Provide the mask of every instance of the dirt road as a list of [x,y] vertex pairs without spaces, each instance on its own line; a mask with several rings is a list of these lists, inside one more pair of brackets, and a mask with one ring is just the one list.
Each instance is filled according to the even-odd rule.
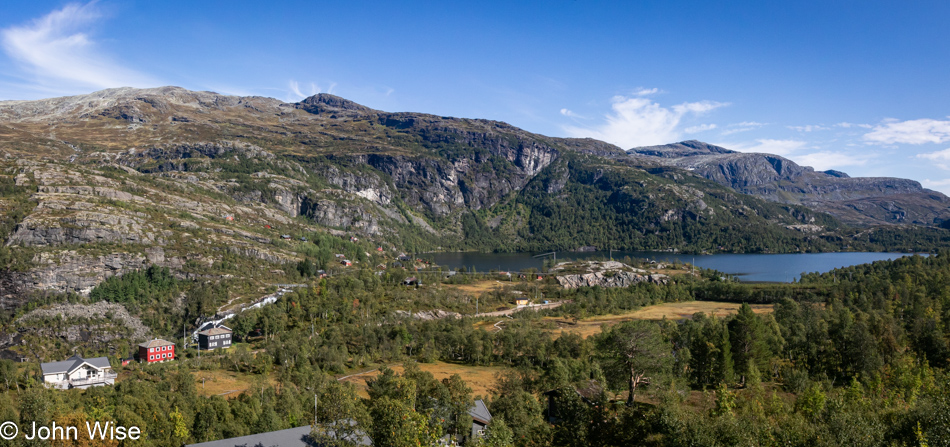
[[483,317],[506,316],[522,310],[535,310],[556,308],[570,301],[560,301],[546,304],[532,305],[505,310],[481,313],[474,315],[477,317]]

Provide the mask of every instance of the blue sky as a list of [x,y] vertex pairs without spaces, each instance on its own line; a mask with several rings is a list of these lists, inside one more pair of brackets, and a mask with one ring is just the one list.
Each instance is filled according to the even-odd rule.
[[653,1],[442,2],[276,1],[272,2],[103,0],[77,3],[38,0],[4,3],[0,17],[0,99],[30,99],[86,93],[108,87],[173,85],[236,95],[262,95],[292,102],[318,92],[330,92],[378,109],[502,120],[531,131],[554,136],[592,136],[626,148],[696,139],[738,150],[775,153],[818,169],[840,169],[854,176],[895,176],[915,179],[932,189],[950,192],[950,2],[799,1],[795,2],[695,2]]

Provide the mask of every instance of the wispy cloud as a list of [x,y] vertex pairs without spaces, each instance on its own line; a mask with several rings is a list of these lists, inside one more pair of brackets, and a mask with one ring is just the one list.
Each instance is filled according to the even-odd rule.
[[733,134],[749,131],[768,125],[766,123],[762,123],[751,121],[747,121],[745,122],[736,123],[726,126],[728,127],[721,132],[721,136],[727,136]]
[[743,152],[771,154],[778,155],[792,160],[801,166],[810,166],[818,170],[823,170],[866,165],[878,155],[871,152],[856,153],[843,151],[818,150],[808,142],[800,140],[764,139],[758,139],[753,142],[745,143],[729,143],[717,144],[721,146]]
[[649,88],[651,89],[643,88],[642,87],[637,89],[633,92],[634,97],[635,96],[647,96],[656,94],[661,93],[661,90],[657,88]]
[[89,33],[101,15],[94,1],[86,4],[72,3],[23,25],[9,27],[0,31],[3,51],[15,62],[22,72],[12,75],[28,79],[30,88],[49,91],[83,91],[89,88],[105,88],[126,86],[145,87],[161,85],[149,76],[124,66],[106,54]]
[[[688,115],[700,115],[720,107],[726,106],[726,103],[711,101],[687,102],[667,108],[641,95],[632,97],[616,96],[611,100],[611,112],[605,116],[605,122],[598,126],[590,127],[564,126],[564,130],[568,135],[576,137],[591,137],[612,143],[625,148],[674,142],[680,139],[681,133],[679,127],[682,119]],[[655,89],[640,89],[639,92],[655,93]]]
[[718,128],[716,124],[702,124],[695,126],[688,127],[683,131],[687,134],[692,134],[704,132]]
[[929,179],[925,179],[921,182],[924,187],[936,190],[940,190],[946,193],[950,193],[950,179],[933,180]]
[[311,82],[309,85],[309,94],[304,94],[300,87],[300,84],[294,80],[288,81],[288,85],[290,92],[298,97],[298,99],[301,99],[318,94],[320,91],[316,84]]
[[798,155],[794,157],[794,161],[799,164],[805,166],[810,166],[820,171],[837,168],[852,166],[863,166],[867,164],[870,159],[874,158],[875,154],[854,154],[837,151],[820,151],[816,152]]
[[560,111],[560,114],[571,118],[575,118],[586,119],[586,118],[566,108],[562,108]]
[[942,150],[933,152],[916,154],[916,157],[926,159],[937,161],[950,161],[950,148]]
[[[334,89],[337,85],[336,83],[330,83],[325,91],[316,83],[312,82],[302,87],[298,81],[292,79],[288,81],[288,101],[300,100],[320,93],[327,93],[332,94]],[[386,93],[387,97],[390,93]],[[306,94],[304,88],[308,93]]]
[[798,140],[758,139],[751,143],[728,144],[730,143],[721,144],[721,146],[736,150],[742,152],[765,153],[786,156],[790,155],[806,147],[807,142]]
[[892,144],[911,144],[942,143],[950,141],[950,121],[945,121],[930,119],[921,119],[902,121],[891,119],[873,127],[872,131],[864,135],[864,140],[875,143]]
[[950,148],[942,150],[933,152],[916,154],[916,158],[926,159],[934,162],[932,165],[945,170],[950,170],[950,165],[947,163],[950,162]]
[[926,188],[934,190],[939,191],[945,194],[950,195],[950,178],[944,179],[932,180],[928,178],[921,181],[922,186]]
[[822,125],[805,125],[803,126],[785,126],[789,129],[794,130],[799,132],[808,133],[816,131],[826,130],[830,130],[830,128]]
[[854,127],[863,128],[869,129],[874,127],[869,124],[864,124],[845,122],[841,122],[834,125],[837,127],[844,128],[850,128]]

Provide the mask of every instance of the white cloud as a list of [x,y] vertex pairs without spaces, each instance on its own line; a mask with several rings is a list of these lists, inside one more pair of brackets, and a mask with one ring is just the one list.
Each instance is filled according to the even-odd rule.
[[590,128],[571,126],[564,126],[564,131],[569,135],[575,137],[589,137],[609,142],[625,148],[647,145],[663,144],[678,141],[681,135],[679,128],[682,118],[688,114],[699,115],[728,104],[711,101],[704,101],[679,104],[669,108],[662,107],[660,104],[643,97],[632,97],[616,96],[612,98],[611,113],[606,115],[604,124]]
[[921,181],[921,184],[926,188],[938,191],[950,196],[950,178],[946,179],[936,180],[932,180],[928,178]]
[[819,152],[799,155],[794,157],[794,161],[800,165],[806,166],[810,166],[820,171],[848,166],[864,166],[873,155],[858,156],[842,152],[824,151]]
[[[297,96],[299,100],[307,97],[315,95],[321,92],[321,90],[316,84],[311,82],[309,85],[310,94],[304,94],[298,82],[294,80],[288,81],[288,86],[292,94]],[[333,83],[327,93],[331,93],[330,92],[335,84]]]
[[830,128],[820,125],[807,125],[803,126],[785,126],[789,129],[794,130],[800,132],[806,132],[804,133],[822,130],[829,130]]
[[755,129],[767,125],[766,123],[762,123],[751,121],[747,121],[745,122],[735,123],[727,126],[727,129],[723,130],[721,134],[723,136],[754,130]]
[[743,143],[713,143],[717,145],[742,152],[772,154],[791,159],[796,163],[803,166],[810,166],[820,171],[850,166],[863,166],[878,155],[871,153],[856,154],[839,151],[822,151],[808,152],[816,149],[806,141],[796,140],[758,139],[753,142]]
[[950,165],[946,164],[950,159],[950,148],[944,150],[927,153],[916,154],[916,158],[920,158],[930,160],[935,162],[931,165],[944,170],[950,170]]
[[834,125],[837,127],[846,128],[850,128],[854,127],[870,129],[870,128],[874,127],[868,124],[861,124],[845,122],[841,122]]
[[639,88],[632,93],[636,96],[646,96],[656,94],[661,92],[658,88],[653,88],[649,89],[645,88]]
[[702,125],[688,127],[683,131],[687,134],[691,134],[703,132],[718,128],[716,124],[700,124]]
[[936,189],[944,187],[950,187],[950,179],[934,180],[926,179],[922,181],[923,186],[930,188]]
[[[298,82],[294,80],[288,80],[288,95],[289,93],[288,101],[300,100],[321,93],[333,94],[333,90],[338,85],[335,83],[330,83],[329,87],[324,91],[320,86],[313,82],[309,82],[309,93],[305,94]],[[390,89],[385,95],[387,96],[393,91]]]
[[32,88],[65,91],[128,86],[137,87],[161,85],[150,77],[123,66],[105,54],[88,33],[90,29],[100,17],[95,1],[83,5],[73,3],[23,25],[9,27],[0,31],[3,50],[12,60],[16,61],[24,72],[21,76],[30,80]]
[[743,152],[765,153],[786,156],[796,152],[806,147],[806,141],[792,140],[762,139],[757,139],[754,143],[724,144],[718,144],[721,146]]
[[574,112],[566,108],[562,108],[560,111],[561,115],[573,118],[577,118],[581,116],[578,115]]
[[292,93],[301,98],[305,98],[306,96],[300,91],[299,87],[299,83],[293,80],[288,81],[288,85]]
[[872,131],[864,135],[864,139],[870,142],[888,144],[910,144],[941,143],[950,141],[950,121],[945,121],[930,119],[921,119],[902,121],[890,119],[874,127]]
[[950,161],[950,148],[934,152],[917,154],[916,157],[937,161],[943,160]]

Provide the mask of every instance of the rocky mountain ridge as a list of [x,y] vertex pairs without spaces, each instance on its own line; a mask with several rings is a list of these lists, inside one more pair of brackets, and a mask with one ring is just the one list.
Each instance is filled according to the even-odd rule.
[[[629,249],[764,252],[857,249],[911,249],[937,243],[942,233],[908,236],[903,228],[879,230],[848,229],[829,216],[792,203],[768,203],[681,166],[656,161],[737,156],[729,150],[686,145],[675,158],[650,155],[631,156],[616,146],[590,139],[563,139],[534,134],[498,121],[377,110],[325,93],[292,104],[262,97],[237,97],[164,86],[156,89],[112,89],[80,96],[33,101],[0,101],[0,210],[15,205],[29,211],[11,225],[3,244],[13,262],[0,281],[27,291],[86,293],[106,278],[152,265],[166,266],[181,278],[222,278],[242,267],[263,267],[242,279],[255,288],[278,278],[284,266],[315,257],[322,249],[298,240],[312,234],[368,238],[376,245],[413,253],[436,248],[517,251],[547,250],[611,244]],[[767,159],[753,170],[772,169],[776,179],[808,177],[808,169],[783,160]],[[739,170],[717,180],[748,179],[745,187],[769,188],[771,184]],[[4,296],[5,305],[15,307],[17,301]],[[869,232],[884,233],[883,238],[869,238]]]
[[627,151],[633,158],[642,163],[678,167],[741,192],[775,202],[804,205],[815,210],[829,213],[848,223],[865,225],[910,223],[921,225],[939,225],[950,220],[950,198],[938,192],[925,189],[918,182],[906,179],[881,177],[869,178],[853,178],[840,171],[815,171],[812,167],[800,166],[791,160],[773,154],[743,153],[697,141],[691,140],[666,145],[634,148]]

